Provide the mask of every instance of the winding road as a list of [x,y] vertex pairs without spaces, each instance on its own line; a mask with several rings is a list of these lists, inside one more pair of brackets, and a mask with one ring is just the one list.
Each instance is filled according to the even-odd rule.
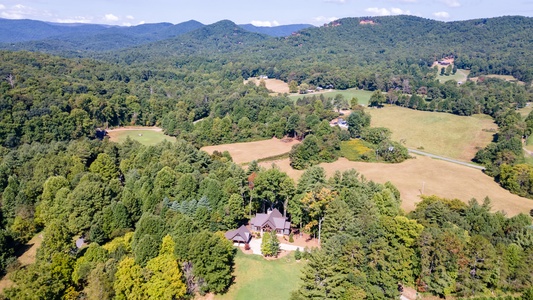
[[430,157],[435,159],[439,159],[445,161],[461,165],[473,168],[480,170],[485,170],[485,167],[461,161],[454,159],[441,156],[413,149],[408,149],[409,152],[412,153],[416,154]]

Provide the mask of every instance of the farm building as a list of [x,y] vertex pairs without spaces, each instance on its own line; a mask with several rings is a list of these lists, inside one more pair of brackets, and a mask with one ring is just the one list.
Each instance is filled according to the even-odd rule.
[[252,230],[258,231],[262,233],[264,231],[276,231],[277,234],[282,234],[287,235],[290,233],[290,229],[291,223],[287,221],[277,209],[270,210],[265,214],[257,214],[251,221]]
[[331,127],[338,126],[341,128],[346,129],[348,128],[348,125],[345,119],[338,117],[340,118],[336,118],[330,121],[330,125]]
[[252,236],[250,232],[246,227],[246,226],[242,225],[242,226],[235,230],[232,230],[225,233],[225,236],[227,239],[237,243],[245,243],[245,244],[249,242]]

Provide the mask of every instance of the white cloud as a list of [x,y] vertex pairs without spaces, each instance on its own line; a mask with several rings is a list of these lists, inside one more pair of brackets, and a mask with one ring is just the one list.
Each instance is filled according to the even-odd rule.
[[132,20],[135,19],[133,16],[129,15],[125,17],[127,18],[126,19]]
[[389,9],[385,8],[371,7],[364,10],[367,12],[375,15],[384,16],[397,15],[406,14],[410,14],[412,13],[408,10],[403,10],[399,8],[391,8]]
[[390,0],[388,1],[394,2],[409,3],[415,3],[419,1],[417,0]]
[[31,19],[41,19],[52,16],[49,12],[45,11],[40,11],[24,5],[18,4],[11,6],[6,6],[0,3],[0,10],[2,10],[0,17],[4,18],[13,19],[22,19],[26,18]]
[[105,20],[108,21],[115,22],[119,20],[119,17],[116,16],[112,14],[106,14],[104,17]]
[[324,23],[328,23],[336,20],[340,18],[336,17],[329,17],[319,16],[314,18],[315,23],[319,23],[320,24]]
[[439,1],[450,7],[460,7],[461,5],[458,0],[441,0]]
[[91,23],[92,21],[92,19],[79,16],[76,17],[64,19],[56,19],[55,22],[60,23]]
[[269,27],[278,26],[280,25],[279,22],[275,21],[261,21],[253,20],[255,21],[251,21],[251,24],[255,26],[262,27]]
[[11,19],[23,19],[23,15],[19,14],[20,13],[12,12],[5,11],[0,14],[0,15],[2,18]]
[[450,18],[450,14],[449,13],[444,11],[442,11],[438,12],[432,13],[434,14],[432,15],[438,19],[448,19]]
[[329,3],[344,4],[348,1],[344,0],[323,0],[324,2]]

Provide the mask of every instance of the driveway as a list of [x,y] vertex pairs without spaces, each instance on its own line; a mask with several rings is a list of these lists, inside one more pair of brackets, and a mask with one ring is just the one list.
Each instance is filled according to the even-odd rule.
[[[258,255],[262,255],[261,248],[261,239],[257,239],[253,238],[252,239],[249,243],[250,248],[253,252],[253,253]],[[288,244],[280,243],[280,248],[281,250],[290,251],[295,251],[298,247],[300,251],[304,251],[304,247],[297,246]]]

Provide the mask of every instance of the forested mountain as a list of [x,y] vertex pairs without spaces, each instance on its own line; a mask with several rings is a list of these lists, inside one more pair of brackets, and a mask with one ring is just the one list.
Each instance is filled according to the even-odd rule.
[[239,26],[248,31],[253,32],[264,34],[275,37],[281,37],[288,36],[306,28],[313,27],[315,26],[308,24],[298,24],[284,25],[268,27],[264,26],[255,26],[251,24],[241,24]]
[[[313,234],[323,229],[323,248],[307,253],[302,283],[292,298],[391,299],[398,296],[398,283],[416,287],[420,291],[439,296],[481,296],[533,294],[533,229],[529,215],[508,216],[490,212],[490,200],[464,202],[427,196],[409,215],[400,210],[401,196],[393,185],[372,183],[352,170],[326,178],[324,170],[313,165],[338,158],[340,141],[357,138],[376,141],[376,152],[403,149],[390,162],[402,161],[407,155],[400,143],[391,144],[389,130],[369,127],[371,118],[355,100],[312,95],[294,101],[284,94],[272,95],[263,84],[243,83],[243,79],[260,75],[282,79],[301,90],[330,85],[340,89],[355,87],[374,91],[369,105],[379,107],[386,103],[414,109],[469,116],[478,112],[492,116],[500,128],[493,143],[478,152],[475,160],[486,165],[488,174],[514,193],[533,198],[533,167],[524,160],[521,137],[533,134],[533,112],[524,121],[516,111],[532,100],[532,18],[508,17],[447,23],[408,16],[341,19],[319,28],[306,28],[291,36],[276,38],[246,30],[227,19],[207,26],[191,21],[180,26],[165,23],[127,28],[90,28],[69,40],[49,28],[55,39],[9,44],[9,51],[0,51],[0,272],[11,271],[15,286],[4,293],[8,299],[145,299],[182,298],[205,292],[224,293],[231,283],[235,250],[220,232],[248,222],[246,207],[261,212],[268,207],[286,212],[293,222]],[[289,154],[293,168],[307,169],[297,183],[278,169],[262,169],[252,162],[247,171],[232,162],[228,153],[206,154],[198,146],[271,138],[288,136],[303,140]],[[179,140],[148,147],[129,140],[121,144],[95,138],[96,129],[123,125],[156,125]],[[485,73],[511,74],[526,82],[522,85],[491,78],[459,84],[455,81],[439,82],[433,62],[446,56],[454,56],[457,65],[471,70],[472,76]],[[21,269],[13,255],[26,241],[42,230],[44,239],[35,264]],[[330,126],[328,121],[337,116],[333,107],[350,106],[349,131]],[[89,246],[79,251],[73,244],[74,236],[84,236]],[[64,56],[18,51],[12,49],[40,50]],[[254,172],[253,188],[247,183]],[[21,31],[21,39],[32,38]]]
[[31,49],[37,51],[59,52],[63,53],[85,51],[102,51],[122,49],[174,37],[205,26],[199,22],[192,20],[174,25],[169,23],[144,24],[129,27],[71,24],[54,24],[36,21],[13,21],[1,20],[0,27],[4,27],[4,36],[0,36],[0,42],[4,43],[4,48],[11,50]]

